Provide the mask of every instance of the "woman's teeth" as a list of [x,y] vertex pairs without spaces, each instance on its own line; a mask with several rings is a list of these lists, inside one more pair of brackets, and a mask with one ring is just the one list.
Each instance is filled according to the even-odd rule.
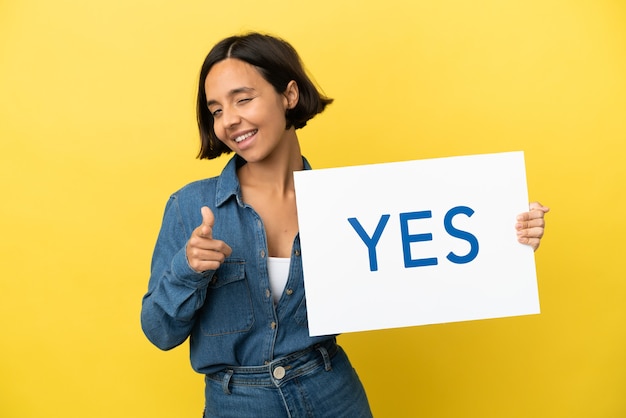
[[234,139],[235,142],[238,143],[250,137],[256,133],[258,131],[256,130],[255,130],[239,136]]

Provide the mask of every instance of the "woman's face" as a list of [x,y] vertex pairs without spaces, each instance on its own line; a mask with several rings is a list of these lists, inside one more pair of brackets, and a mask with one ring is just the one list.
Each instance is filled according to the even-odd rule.
[[272,85],[268,83],[252,65],[237,59],[225,59],[212,66],[205,80],[205,90],[208,108],[214,119],[214,131],[218,139],[248,162],[260,161],[268,156],[281,142],[290,130],[286,130],[286,110],[294,106],[297,101],[297,88],[294,81],[289,84],[284,94],[277,93]]

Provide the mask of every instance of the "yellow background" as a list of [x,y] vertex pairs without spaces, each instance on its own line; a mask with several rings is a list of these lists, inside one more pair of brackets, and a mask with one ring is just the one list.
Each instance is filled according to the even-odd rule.
[[196,79],[202,59],[216,41],[233,33],[253,29],[281,35],[295,45],[316,81],[336,102],[299,134],[305,154],[316,168],[492,152],[523,150],[526,154],[530,198],[551,206],[546,237],[536,256],[542,309],[541,315],[350,334],[340,337],[364,382],[376,417],[602,417],[626,417],[626,269],[625,265],[626,3],[616,0],[497,0],[275,1],[5,0],[0,3],[0,416],[7,418],[52,417],[200,417],[203,405],[203,380],[189,368],[187,345],[165,353],[151,346],[139,330],[140,301],[147,285],[150,257],[168,194],[193,180],[217,174],[226,160],[195,161],[198,144],[194,115]]

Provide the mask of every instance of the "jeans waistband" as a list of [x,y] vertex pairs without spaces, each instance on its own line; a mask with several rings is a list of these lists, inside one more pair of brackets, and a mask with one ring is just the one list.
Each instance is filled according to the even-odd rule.
[[205,378],[215,381],[221,381],[225,393],[230,393],[229,387],[234,385],[257,386],[272,386],[277,387],[292,379],[307,373],[323,365],[326,371],[330,371],[332,367],[331,359],[339,350],[334,337],[326,341],[314,345],[305,349],[274,360],[263,366],[248,366],[228,367],[221,371],[211,374],[207,374]]

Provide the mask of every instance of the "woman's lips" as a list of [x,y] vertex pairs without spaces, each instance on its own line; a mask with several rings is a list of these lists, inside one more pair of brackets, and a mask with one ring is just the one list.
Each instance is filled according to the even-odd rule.
[[239,143],[249,138],[254,135],[258,132],[258,130],[254,130],[240,135],[234,138],[234,142]]

